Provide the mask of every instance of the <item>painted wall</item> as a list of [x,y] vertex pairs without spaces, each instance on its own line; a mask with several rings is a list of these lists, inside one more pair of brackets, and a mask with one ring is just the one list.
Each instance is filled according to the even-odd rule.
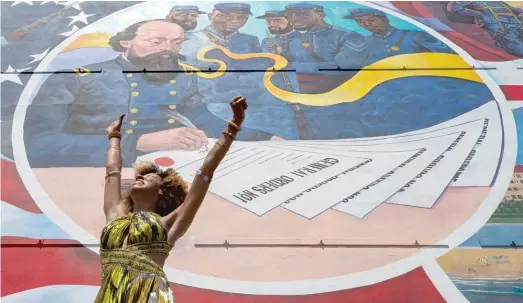
[[519,302],[523,301],[523,151],[518,148],[523,131],[523,80],[522,2],[247,2],[234,5],[196,1],[198,11],[180,11],[184,2],[54,1],[1,1],[1,87],[2,135],[1,206],[2,302],[93,302],[100,282],[98,237],[104,225],[102,202],[106,126],[121,113],[127,113],[123,141],[125,186],[133,176],[132,163],[145,160],[176,169],[189,182],[230,115],[226,102],[235,95],[248,96],[249,108],[243,132],[216,174],[209,193],[192,227],[174,248],[164,267],[178,302]]

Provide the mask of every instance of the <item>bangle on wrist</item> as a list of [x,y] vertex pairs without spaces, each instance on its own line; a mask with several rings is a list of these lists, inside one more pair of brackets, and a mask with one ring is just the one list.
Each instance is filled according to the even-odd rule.
[[117,131],[111,131],[108,135],[108,139],[115,138],[121,139],[122,137],[122,136],[121,132]]
[[236,139],[235,135],[234,135],[231,133],[227,131],[223,131],[222,134],[231,138],[234,140]]
[[205,175],[204,175],[200,169],[198,169],[196,173],[196,175],[200,177],[206,182],[210,183],[210,182],[212,179],[213,178]]
[[120,176],[121,174],[121,172],[119,171],[110,171],[112,172],[108,172],[105,176],[105,178],[107,178],[113,176]]
[[238,131],[241,131],[241,127],[236,124],[236,123],[231,120],[227,122],[227,124]]

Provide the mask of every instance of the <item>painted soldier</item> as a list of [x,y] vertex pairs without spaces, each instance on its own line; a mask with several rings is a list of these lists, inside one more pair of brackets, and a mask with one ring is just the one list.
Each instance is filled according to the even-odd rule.
[[[285,11],[287,16],[292,23],[295,30],[300,31],[300,47],[291,50],[295,57],[294,66],[298,71],[297,75],[301,92],[310,93],[320,93],[328,91],[338,86],[349,77],[346,73],[335,72],[331,73],[325,72],[319,72],[319,69],[332,69],[340,66],[346,68],[359,68],[362,56],[364,56],[366,49],[366,43],[364,37],[358,33],[349,31],[335,27],[325,22],[326,14],[322,5],[304,4],[294,4],[285,6]],[[341,54],[342,50],[347,54]]]
[[[167,20],[152,20],[134,24],[112,37],[109,43],[113,49],[123,53],[115,59],[84,67],[77,74],[55,73],[48,78],[27,110],[24,132],[30,163],[33,167],[73,166],[78,167],[96,167],[104,165],[107,142],[104,129],[119,113],[127,113],[126,122],[123,128],[122,151],[124,166],[130,166],[139,155],[153,151],[167,149],[177,149],[196,150],[207,143],[207,136],[218,137],[224,122],[207,110],[197,89],[197,77],[184,73],[178,62],[181,57],[178,53],[184,37],[184,31],[180,26]],[[256,139],[260,132],[249,130],[244,140]]]
[[[308,139],[336,139],[381,136],[398,134],[429,127],[456,117],[481,105],[493,98],[488,88],[483,84],[465,80],[445,77],[417,76],[418,77],[399,78],[384,82],[374,88],[362,98],[354,102],[325,106],[312,106],[302,105],[305,116],[311,126],[312,134]],[[344,66],[357,68],[362,67],[366,62],[367,52],[372,54],[373,38],[362,37],[362,41],[347,39],[348,43],[344,43],[334,57],[333,62],[349,62]],[[415,35],[410,34],[413,40],[409,48],[400,43],[398,51],[403,47],[405,51],[451,51],[439,42],[425,36],[418,37],[414,40]],[[319,24],[308,20],[318,20],[323,18],[324,14],[313,15],[310,11],[304,15],[305,22],[292,21],[296,30],[300,29],[304,23],[311,24]],[[378,45],[382,45],[382,49],[375,58],[377,59],[391,55],[384,47],[383,38]],[[305,92],[303,82],[299,77],[301,93]],[[388,22],[381,22],[381,27],[388,28]],[[329,40],[318,40],[323,42],[324,50]],[[310,91],[319,91],[319,84]],[[319,74],[328,79],[330,75],[325,77],[326,73]],[[322,46],[315,52],[319,54]],[[350,75],[345,75],[345,79],[349,79]]]
[[198,6],[190,5],[179,5],[172,7],[171,12],[167,15],[166,19],[172,20],[174,22],[179,25],[184,29],[185,33],[185,38],[189,40],[194,33],[193,31],[198,25],[197,21],[199,14],[207,14],[204,12],[199,10]]
[[281,55],[286,58],[290,62],[297,61],[290,49],[298,49],[301,44],[300,33],[294,30],[293,24],[288,20],[284,11],[267,11],[264,15],[256,17],[258,19],[263,19],[267,22],[268,31],[271,36],[262,40],[262,47],[263,51]]
[[[212,50],[205,53],[206,58],[217,59],[225,63],[228,71],[216,79],[199,79],[199,90],[203,97],[203,101],[212,113],[223,119],[229,119],[231,114],[227,100],[236,95],[245,96],[249,101],[249,110],[246,114],[245,126],[287,139],[297,139],[297,132],[293,113],[288,104],[276,98],[268,92],[263,83],[263,72],[272,65],[272,61],[262,56],[246,60],[227,55],[222,50]],[[259,39],[255,36],[239,32],[252,14],[250,5],[241,3],[220,3],[215,5],[213,11],[209,14],[210,25],[201,31],[195,34],[193,39],[184,42],[181,53],[187,56],[190,64],[205,71],[209,69],[218,70],[218,64],[203,62],[197,58],[198,53],[203,47],[215,45],[222,46],[234,54],[262,53]]]
[[[292,62],[297,60],[299,56],[295,56],[291,49],[299,51],[302,50],[301,45],[300,33],[294,30],[292,23],[288,20],[284,11],[267,11],[264,15],[256,17],[259,19],[265,19],[268,27],[269,34],[268,38],[263,39],[262,44],[262,48],[264,52],[268,52],[280,55],[286,58],[289,61],[287,69],[293,69]],[[300,139],[305,139],[311,137],[311,127],[304,114],[302,105],[298,104],[288,104],[293,111]],[[272,77],[274,83],[279,87],[288,91],[299,92],[299,86],[297,81],[295,72],[281,72]]]
[[401,30],[391,26],[386,14],[378,10],[370,8],[361,8],[350,11],[350,14],[343,18],[355,20],[358,25],[372,33],[372,35],[366,38],[368,46],[367,54],[363,61],[365,66],[385,58],[396,55],[403,54],[429,52],[454,53],[451,49],[439,40],[424,32],[418,31]]
[[210,25],[206,27],[195,35],[195,39],[194,43],[188,43],[183,45],[182,53],[190,57],[190,52],[196,51],[201,47],[205,45],[220,45],[226,48],[232,52],[240,54],[261,52],[261,47],[258,38],[255,36],[243,33],[239,31],[246,23],[252,14],[250,10],[251,6],[249,4],[237,3],[220,3],[215,5],[213,10],[209,15]]
[[505,2],[497,1],[451,1],[447,6],[448,11],[455,14],[474,18],[475,23],[486,31],[495,42],[497,46],[511,54],[519,57],[523,57],[523,25],[521,15],[523,10],[519,8],[511,6]]

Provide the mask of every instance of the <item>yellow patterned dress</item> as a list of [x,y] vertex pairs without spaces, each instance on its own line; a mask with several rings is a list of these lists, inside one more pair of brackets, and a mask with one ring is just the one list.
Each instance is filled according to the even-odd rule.
[[100,253],[102,268],[102,278],[101,287],[94,303],[174,303],[173,295],[166,276],[162,268],[149,257],[150,254],[161,254],[167,257],[173,246],[167,241],[167,231],[161,223],[159,215],[149,212],[137,212],[116,218],[104,227],[101,234],[101,248]]

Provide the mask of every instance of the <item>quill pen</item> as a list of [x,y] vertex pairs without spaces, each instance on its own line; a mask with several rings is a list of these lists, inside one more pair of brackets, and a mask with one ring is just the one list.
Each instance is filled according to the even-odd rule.
[[[166,105],[158,105],[158,107],[166,113],[169,117],[174,119],[178,121],[183,125],[190,128],[197,129],[198,129],[187,117],[176,111],[172,110]],[[202,146],[202,147],[199,152],[204,152],[208,150],[208,146]]]

